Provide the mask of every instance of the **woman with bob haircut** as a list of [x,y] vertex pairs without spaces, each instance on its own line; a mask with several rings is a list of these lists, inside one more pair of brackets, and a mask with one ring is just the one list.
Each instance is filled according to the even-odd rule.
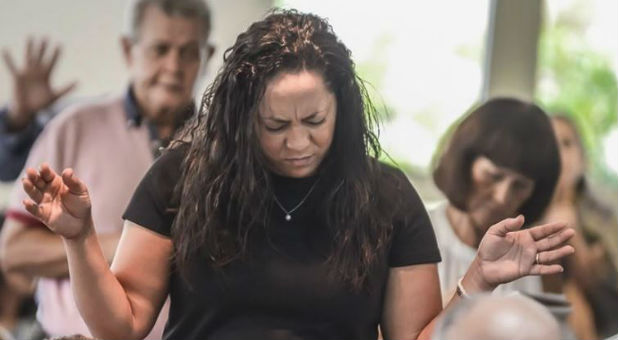
[[[433,174],[435,184],[443,193],[447,200],[430,209],[429,213],[436,235],[442,259],[438,267],[443,297],[452,294],[457,286],[457,281],[466,271],[475,258],[479,246],[490,226],[498,221],[521,214],[530,223],[538,220],[550,202],[560,171],[560,158],[551,123],[544,111],[534,104],[511,98],[494,98],[476,107],[465,116],[446,137],[443,150],[439,155]],[[542,282],[538,276],[527,276],[504,285],[498,288],[505,291],[518,290],[533,294],[543,293]]]
[[[200,113],[163,157],[159,158],[144,177],[126,211],[124,232],[111,268],[105,261],[92,228],[88,190],[69,168],[58,174],[44,164],[39,172],[30,169],[22,185],[32,199],[24,202],[25,207],[65,241],[74,293],[81,314],[96,338],[141,338],[147,333],[168,293],[172,302],[164,339],[246,338],[265,339],[377,338],[378,324],[385,338],[408,339],[427,338],[442,308],[436,266],[440,258],[431,224],[420,199],[402,172],[375,161],[381,149],[372,130],[375,112],[355,71],[349,50],[340,42],[326,21],[314,15],[280,10],[251,25],[225,53],[224,65],[203,99]],[[556,222],[521,231],[522,217],[497,222],[479,249],[479,256],[462,281],[462,289],[470,293],[490,290],[499,284],[530,274],[549,274],[561,271],[561,266],[548,263],[574,252],[565,242],[573,231]]]

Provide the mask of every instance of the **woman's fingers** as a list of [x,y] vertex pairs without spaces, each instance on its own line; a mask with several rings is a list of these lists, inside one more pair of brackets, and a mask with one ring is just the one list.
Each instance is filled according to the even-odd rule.
[[51,168],[47,163],[43,163],[40,167],[40,175],[43,180],[48,183],[52,182],[57,175]]
[[575,250],[572,246],[566,245],[557,249],[546,251],[538,252],[529,274],[532,275],[547,275],[559,273],[563,271],[563,267],[555,262],[566,256],[573,254]]
[[43,209],[33,201],[29,199],[23,199],[22,203],[27,211],[31,214],[37,218],[42,221],[44,221],[43,213]]
[[549,250],[554,248],[562,244],[563,244],[575,235],[575,231],[570,228],[562,228],[557,232],[549,235],[543,238],[539,239],[535,242],[538,252]]
[[65,169],[62,173],[62,178],[64,183],[69,189],[72,194],[79,195],[84,194],[87,190],[85,184],[75,176],[73,170],[69,168],[70,169]]
[[42,191],[45,190],[46,184],[46,183],[41,177],[37,171],[29,167],[26,171],[26,177],[37,189]]
[[28,178],[24,178],[23,180],[22,178],[22,185],[24,189],[24,190],[33,201],[37,204],[41,203],[41,202],[43,198],[43,194]]
[[520,215],[515,218],[508,218],[501,221],[495,224],[488,229],[488,233],[504,237],[507,233],[519,230],[523,226],[524,220],[523,215]]
[[559,232],[567,227],[566,223],[562,222],[553,222],[533,227],[529,229],[532,238],[536,241],[540,240],[546,237]]
[[49,185],[53,182],[57,175],[49,166],[47,163],[43,163],[40,167],[40,171],[36,171],[35,169],[29,168],[26,169],[26,178],[33,184],[35,188],[42,192],[48,190]]
[[563,268],[561,265],[557,264],[554,264],[550,265],[533,265],[529,274],[532,275],[548,275],[555,274],[563,272]]
[[565,245],[557,249],[546,251],[539,251],[537,257],[538,263],[535,264],[539,265],[547,264],[553,264],[557,261],[566,256],[573,254],[575,251],[574,247],[569,245]]
[[43,191],[46,189],[47,185],[51,183],[54,179],[56,177],[56,173],[50,168],[48,164],[44,163],[40,166],[40,171],[36,171],[35,169],[29,168],[26,169],[26,176],[39,190]]

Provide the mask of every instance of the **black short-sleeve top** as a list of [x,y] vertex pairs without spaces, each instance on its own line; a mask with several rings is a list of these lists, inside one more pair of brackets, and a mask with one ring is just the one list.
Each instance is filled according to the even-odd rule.
[[[214,269],[205,261],[196,260],[189,272],[189,283],[182,277],[173,264],[169,279],[170,313],[164,334],[164,339],[377,339],[377,326],[381,317],[388,268],[419,264],[440,262],[440,256],[432,226],[419,196],[402,172],[389,166],[380,164],[384,180],[399,182],[393,198],[401,207],[393,220],[393,230],[387,251],[372,271],[368,288],[357,291],[330,275],[325,262],[332,239],[315,210],[323,200],[321,186],[327,183],[315,177],[296,179],[273,175],[274,194],[288,211],[300,202],[311,188],[315,188],[300,207],[291,214],[292,219],[287,221],[283,210],[274,204],[269,221],[268,236],[255,238],[256,245],[248,257],[231,262],[222,268]],[[163,154],[153,165],[142,180],[122,218],[169,237],[175,215],[172,203],[173,189],[180,177],[184,148],[180,147]]]

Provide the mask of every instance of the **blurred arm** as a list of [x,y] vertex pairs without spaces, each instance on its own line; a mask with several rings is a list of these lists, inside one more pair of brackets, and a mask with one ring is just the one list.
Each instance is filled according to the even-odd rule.
[[[15,273],[35,277],[67,277],[69,273],[66,252],[61,237],[52,232],[39,222],[29,224],[9,217],[5,221],[0,240],[3,254],[2,259],[2,267],[8,273]],[[111,264],[120,236],[120,232],[99,236],[105,259]]]

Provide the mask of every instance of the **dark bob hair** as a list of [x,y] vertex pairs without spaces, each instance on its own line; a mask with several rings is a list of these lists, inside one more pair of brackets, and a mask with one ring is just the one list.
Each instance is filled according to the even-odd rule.
[[531,195],[520,207],[519,212],[524,215],[528,224],[539,219],[550,201],[560,173],[560,158],[555,136],[550,120],[544,111],[534,104],[511,98],[496,98],[486,102],[472,111],[457,125],[449,139],[444,145],[433,174],[434,182],[456,208],[466,211],[471,188],[471,164],[479,156],[486,157],[499,166],[514,170],[534,180],[534,190]]

